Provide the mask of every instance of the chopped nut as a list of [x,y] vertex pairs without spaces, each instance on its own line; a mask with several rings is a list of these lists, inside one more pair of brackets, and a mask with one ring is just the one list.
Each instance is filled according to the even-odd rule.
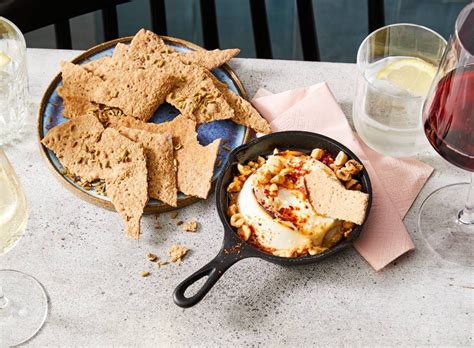
[[355,179],[351,179],[345,183],[345,185],[346,189],[350,189],[355,186],[359,182]]
[[157,267],[162,267],[160,266],[166,265],[170,262],[167,261],[159,261],[156,263]]
[[312,256],[318,254],[319,254],[327,250],[327,248],[326,247],[322,247],[316,246],[318,247],[313,247],[308,249],[308,253]]
[[333,163],[332,163],[328,165],[330,166],[329,167],[335,172],[343,167],[342,166],[337,165]]
[[242,188],[240,181],[235,181],[230,184],[229,185],[227,189],[228,192],[240,192]]
[[147,253],[147,257],[149,261],[154,262],[159,258],[154,254],[152,253]]
[[227,211],[227,215],[229,216],[232,216],[238,213],[238,206],[236,204],[232,204],[228,207]]
[[345,167],[346,167],[350,174],[355,175],[359,173],[359,172],[363,170],[363,165],[355,160],[351,159],[345,163]]
[[239,163],[237,166],[239,173],[245,176],[252,174],[252,171],[250,167],[249,166],[245,166]]
[[275,176],[270,180],[271,183],[276,184],[283,184],[285,180],[285,177],[283,175],[279,174]]
[[151,274],[149,273],[151,272],[145,271],[141,273],[141,276],[143,277],[147,277]]
[[196,220],[192,220],[187,222],[182,225],[183,230],[187,232],[196,232],[196,231],[198,227],[198,222]]
[[276,196],[278,193],[278,185],[274,183],[269,186],[269,195],[272,196]]
[[250,227],[244,224],[244,225],[241,226],[241,228],[239,228],[237,232],[238,234],[241,238],[242,239],[246,241],[250,238],[251,232],[251,231]]
[[324,156],[325,152],[324,150],[319,148],[314,148],[311,153],[311,157],[316,159],[319,160]]
[[176,211],[174,211],[170,213],[171,220],[172,219],[176,219],[178,215],[178,212]]
[[262,171],[257,178],[257,179],[259,183],[264,185],[270,182],[271,179],[273,175],[268,171]]
[[333,164],[341,166],[345,164],[348,160],[348,156],[342,151],[340,151],[336,157]]
[[352,222],[348,221],[343,221],[342,224],[343,229],[347,230],[351,229],[356,225]]
[[244,219],[242,214],[238,213],[235,214],[230,217],[230,222],[231,226],[238,228],[239,228],[245,223],[245,219]]
[[348,170],[346,168],[342,168],[336,171],[336,175],[338,178],[339,179],[343,181],[348,181],[352,179],[352,177]]
[[189,249],[186,248],[186,247],[179,245],[173,245],[168,252],[169,256],[170,256],[169,261],[172,262],[181,262],[183,257],[186,255]]
[[267,161],[268,171],[273,174],[278,174],[281,170],[283,168],[283,164],[280,158],[276,157],[272,157]]

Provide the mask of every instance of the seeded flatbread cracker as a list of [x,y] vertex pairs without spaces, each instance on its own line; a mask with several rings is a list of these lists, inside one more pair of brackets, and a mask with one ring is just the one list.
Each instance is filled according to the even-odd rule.
[[117,210],[125,221],[125,232],[137,240],[140,231],[139,222],[148,198],[147,191],[147,170],[144,152],[141,146],[118,133],[114,128],[105,129],[94,115],[82,115],[74,118],[67,122],[52,128],[41,142],[54,152],[63,166],[72,174],[90,182],[99,179],[105,179],[107,192]]
[[173,207],[177,207],[177,192],[176,169],[174,163],[174,153],[172,138],[170,134],[165,134],[153,133],[142,130],[123,127],[118,127],[117,130],[123,135],[141,145],[144,149],[147,163],[148,177],[148,195],[153,198],[157,199]]
[[333,218],[352,222],[361,225],[364,221],[366,211],[368,203],[368,194],[358,191],[349,190],[344,187],[337,178],[327,173],[323,170],[315,170],[305,176],[306,188],[308,192],[310,202],[317,213],[326,216]]
[[95,152],[104,128],[97,118],[91,115],[86,115],[77,117],[67,122],[50,129],[47,134],[42,140],[41,143],[54,152],[61,163],[68,171],[88,181],[93,181],[100,178],[103,178],[101,169],[98,165]]
[[91,102],[84,98],[78,97],[66,96],[68,97],[62,97],[63,101],[63,110],[62,115],[67,118],[72,118],[83,115],[90,114],[90,110],[93,109],[95,104]]
[[234,116],[231,121],[233,121],[253,129],[258,132],[262,133],[267,134],[271,133],[271,129],[269,124],[258,112],[250,103],[238,95],[229,90],[227,86],[212,75],[211,77],[214,83],[221,92],[222,92],[228,103],[234,110]]
[[125,231],[127,235],[135,239],[139,239],[140,229],[140,222],[143,211],[148,199],[148,192],[147,169],[144,151],[141,146],[121,134],[116,130],[112,128],[107,128],[103,133],[97,148],[100,152],[98,156],[101,158],[100,163],[105,163],[103,166],[107,193],[115,207],[121,216],[125,223]]
[[220,139],[215,140],[214,142],[206,146],[200,145],[197,139],[196,127],[196,123],[182,115],[179,115],[171,121],[159,124],[145,123],[129,117],[125,117],[117,119],[110,126],[117,127],[123,126],[125,127],[145,130],[149,132],[164,134],[171,134],[175,148],[175,157],[178,163],[177,180],[178,186],[178,190],[188,195],[206,199],[211,187],[211,182],[214,171],[214,167],[220,143]]
[[170,92],[174,84],[175,78],[163,70],[158,73],[159,67],[151,67],[147,69],[121,70],[112,65],[109,66],[105,63],[101,65],[101,73],[96,74],[85,69],[84,67],[67,62],[63,62],[61,67],[63,80],[63,86],[59,88],[58,92],[61,97],[70,97],[83,98],[90,101],[121,109],[127,115],[144,120],[148,120],[153,114],[157,107],[163,103],[167,94]]
[[184,116],[193,120],[198,124],[210,122],[216,120],[228,119],[234,117],[234,111],[227,102],[222,92],[214,84],[210,76],[212,74],[203,68],[193,65],[186,65],[178,61],[171,62],[167,61],[167,67],[173,69],[172,71],[181,71],[182,79],[176,85],[170,94],[167,95],[166,101],[177,108]]
[[[132,51],[142,52],[156,59],[160,59],[165,55],[178,59],[185,64],[190,65],[197,65],[206,69],[211,70],[220,66],[227,62],[240,53],[240,49],[230,49],[222,50],[216,49],[211,51],[205,50],[186,52],[178,52],[166,45],[164,41],[156,33],[142,29],[133,37],[130,47]],[[120,47],[119,52],[122,57],[125,50],[125,47]]]

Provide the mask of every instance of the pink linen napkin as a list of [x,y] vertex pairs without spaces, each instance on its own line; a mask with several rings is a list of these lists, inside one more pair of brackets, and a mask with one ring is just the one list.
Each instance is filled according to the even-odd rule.
[[364,144],[352,130],[344,114],[340,108],[326,83],[322,83],[315,85],[275,94],[263,89],[258,90],[252,102],[256,108],[269,122],[273,132],[288,130],[299,130],[320,133],[335,139],[349,148],[362,160],[370,176],[373,189],[373,199],[371,212],[363,232],[354,245],[356,249],[373,268],[378,271],[406,252],[414,249],[414,245],[404,225],[402,220],[433,170],[433,168],[415,159],[409,158],[404,159],[387,157],[379,154]]

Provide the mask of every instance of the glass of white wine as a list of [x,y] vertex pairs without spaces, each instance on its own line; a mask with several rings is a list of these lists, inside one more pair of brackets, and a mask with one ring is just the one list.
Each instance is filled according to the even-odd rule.
[[[16,346],[29,340],[37,334],[44,324],[48,313],[48,298],[44,288],[35,278],[19,271],[7,269],[0,269],[0,347]],[[14,247],[25,232],[28,219],[28,211],[26,198],[16,175],[3,150],[0,147],[0,258]]]

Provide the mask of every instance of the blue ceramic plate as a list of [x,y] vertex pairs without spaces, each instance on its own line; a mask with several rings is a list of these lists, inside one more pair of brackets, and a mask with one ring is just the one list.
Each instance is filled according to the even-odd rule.
[[[220,173],[229,155],[229,149],[233,149],[246,142],[249,137],[249,130],[245,127],[228,120],[223,120],[201,125],[198,128],[198,140],[203,145],[208,145],[218,138],[222,139],[221,145],[214,170],[213,183]],[[50,129],[69,120],[62,116],[63,102],[56,91],[61,84],[61,77],[59,73],[49,86],[42,99],[39,112],[38,131],[40,141],[47,134]],[[67,188],[84,199],[105,208],[114,209],[108,197],[99,195],[93,190],[86,190],[67,177],[62,175],[63,168],[54,153],[41,145],[42,152],[53,171]],[[113,54],[116,44],[120,42],[126,44],[130,43],[132,36],[107,42],[92,48],[75,58],[72,62],[78,64],[83,64]],[[221,67],[213,70],[212,73],[221,81],[227,84],[233,92],[245,98],[247,96],[241,82],[231,68],[226,64]],[[149,122],[159,123],[171,120],[179,114],[179,110],[166,103],[159,107]],[[169,37],[163,37],[166,43],[175,50],[182,52],[202,49],[202,48],[186,41]],[[145,209],[146,212],[161,212],[174,209],[155,199],[150,199]],[[189,197],[180,193],[178,199],[178,208],[190,204],[198,200],[194,197]]]

